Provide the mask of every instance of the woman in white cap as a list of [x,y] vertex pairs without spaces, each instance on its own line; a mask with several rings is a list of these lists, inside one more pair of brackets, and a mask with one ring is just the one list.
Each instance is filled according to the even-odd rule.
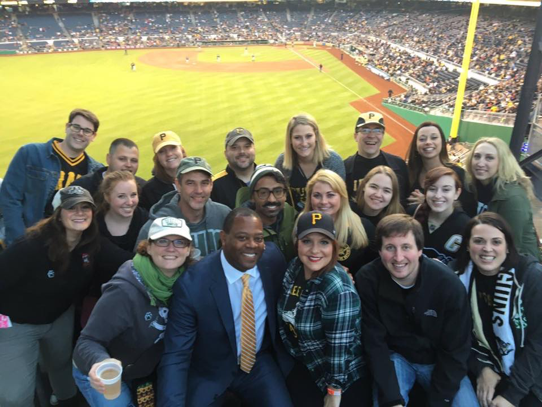
[[0,406],[5,407],[33,405],[38,359],[40,355],[40,365],[48,374],[51,385],[60,405],[73,405],[77,390],[71,374],[71,356],[74,325],[74,304],[88,289],[100,273],[107,275],[110,269],[116,269],[133,255],[119,249],[106,239],[100,238],[94,215],[95,209],[93,198],[87,190],[78,186],[70,186],[59,191],[53,201],[54,213],[27,230],[26,234],[11,245],[0,255]]
[[371,405],[371,381],[366,370],[361,341],[361,302],[351,279],[342,266],[337,263],[339,251],[333,218],[327,214],[316,210],[300,215],[295,233],[298,256],[289,265],[284,277],[282,294],[278,301],[279,331],[286,349],[295,360],[295,365],[287,379],[287,384],[293,403],[297,407],[362,407]]
[[153,137],[152,146],[154,155],[153,158],[154,165],[152,173],[153,177],[146,182],[142,189],[139,205],[148,210],[157,202],[159,201],[164,194],[175,190],[174,183],[177,169],[182,159],[187,156],[186,152],[181,143],[180,137],[172,131],[165,131],[157,133]]
[[[169,302],[172,295],[173,286],[177,279],[184,271],[190,259],[191,243],[190,229],[184,220],[171,217],[162,217],[154,220],[149,230],[148,239],[140,243],[135,258],[124,263],[109,283],[103,285],[103,294],[94,309],[87,324],[83,330],[74,351],[74,365],[73,374],[78,387],[91,406],[120,406],[137,405],[135,395],[151,395],[154,371],[160,359],[163,348],[163,338],[166,328]],[[102,363],[112,361],[123,366],[121,393],[115,400],[107,400],[103,395],[106,387],[96,373]]]

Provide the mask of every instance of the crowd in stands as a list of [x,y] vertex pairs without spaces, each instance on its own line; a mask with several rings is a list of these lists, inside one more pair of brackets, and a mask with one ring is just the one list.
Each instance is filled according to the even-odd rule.
[[[33,406],[38,376],[52,385],[51,404],[68,407],[148,406],[293,407],[361,407],[431,405],[459,407],[496,406],[542,407],[542,310],[537,302],[542,292],[542,255],[533,221],[533,186],[505,142],[498,138],[479,138],[462,167],[451,162],[442,128],[434,122],[421,123],[413,134],[407,160],[381,150],[387,122],[379,112],[363,112],[352,125],[351,156],[344,159],[328,145],[315,118],[304,112],[290,118],[275,164],[256,164],[255,138],[249,130],[238,126],[227,133],[223,144],[225,169],[213,172],[202,151],[187,153],[178,134],[170,130],[158,131],[141,150],[130,138],[113,139],[103,165],[85,151],[99,136],[100,120],[87,109],[73,109],[63,127],[63,137],[21,146],[11,161],[0,187],[0,210],[5,228],[0,251],[0,400],[2,407]],[[153,176],[149,181],[136,176],[140,160],[154,160]]]
[[[66,5],[39,9],[35,12],[0,13],[0,48],[14,49],[20,52],[49,52],[57,50],[113,49],[127,47],[161,47],[194,46],[209,42],[265,41],[273,43],[288,43],[299,41],[326,43],[341,47],[355,56],[360,55],[365,63],[382,72],[393,80],[400,81],[410,89],[408,95],[397,95],[392,101],[428,108],[441,105],[454,106],[469,17],[469,8],[455,6],[441,7],[435,10],[421,10],[416,6],[400,9],[388,9],[376,6],[359,9],[270,5],[264,6],[195,6],[191,7],[135,4],[124,8],[114,5],[97,7],[81,6],[75,9]],[[486,8],[481,11],[478,21],[470,68],[481,75],[482,79],[468,78],[464,109],[511,113],[517,109],[517,101],[531,46],[534,29],[534,19],[524,11],[517,11],[504,15],[502,9]],[[415,81],[419,86],[408,86]]]

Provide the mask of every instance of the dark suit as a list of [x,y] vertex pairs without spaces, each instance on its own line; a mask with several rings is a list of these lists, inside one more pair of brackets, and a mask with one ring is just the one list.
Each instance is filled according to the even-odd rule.
[[221,251],[214,252],[187,270],[174,286],[173,296],[165,338],[165,350],[158,371],[158,406],[219,406],[224,392],[229,388],[238,393],[248,405],[287,407],[291,404],[283,379],[294,364],[284,350],[277,331],[276,306],[286,266],[283,256],[275,244],[266,243],[266,249],[257,264],[264,291],[267,308],[266,337],[250,374],[243,373],[238,367],[235,329],[227,283],[220,257]]

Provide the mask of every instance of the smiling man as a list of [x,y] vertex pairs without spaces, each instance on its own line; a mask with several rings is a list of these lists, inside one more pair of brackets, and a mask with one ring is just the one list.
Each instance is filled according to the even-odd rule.
[[107,166],[99,169],[80,178],[74,181],[72,185],[84,187],[96,200],[99,188],[105,176],[115,171],[128,171],[134,175],[140,192],[145,182],[145,180],[135,175],[138,169],[139,163],[139,150],[137,145],[131,140],[124,138],[116,138],[111,144],[106,159]]
[[238,206],[244,206],[254,210],[259,215],[262,220],[264,228],[264,238],[266,242],[272,242],[276,244],[289,262],[295,255],[295,251],[292,234],[297,213],[293,207],[286,202],[288,191],[287,181],[281,171],[275,167],[269,164],[264,164],[256,167],[256,169],[250,180],[250,186],[242,188],[238,191],[237,198]]
[[400,189],[401,202],[405,204],[409,189],[408,178],[408,171],[404,160],[397,156],[382,151],[381,147],[385,132],[384,118],[380,113],[374,112],[367,112],[360,115],[357,120],[355,128],[354,138],[357,144],[357,153],[344,160],[346,172],[346,183],[349,197],[355,199],[357,190],[360,183],[370,170],[380,165],[384,165],[393,169],[398,178]]
[[382,218],[376,229],[376,243],[381,257],[360,269],[355,278],[363,309],[363,341],[375,383],[374,406],[407,406],[409,394],[416,380],[427,393],[428,406],[450,406],[457,407],[478,405],[475,393],[467,375],[467,362],[470,354],[471,320],[465,290],[457,277],[444,264],[421,255],[424,237],[421,225],[409,215],[395,214]]
[[276,305],[286,267],[283,256],[274,244],[264,242],[262,221],[255,212],[247,208],[236,208],[225,218],[224,229],[220,234],[222,249],[190,267],[175,284],[165,339],[165,348],[158,371],[158,406],[198,407],[203,406],[221,406],[228,392],[232,391],[249,407],[292,407],[284,378],[292,366],[292,361],[285,353],[277,329]]
[[96,137],[100,122],[94,113],[84,109],[75,109],[70,114],[64,130],[65,134],[65,139],[53,138],[45,143],[34,143],[25,145],[19,149],[10,164],[4,179],[0,193],[0,206],[5,222],[5,242],[9,244],[18,237],[24,234],[25,229],[33,225],[42,219],[52,214],[53,210],[51,203],[55,192],[70,185],[73,181],[104,166],[86,154],[85,150]]
[[165,194],[160,201],[151,207],[148,221],[141,230],[138,237],[138,242],[146,239],[151,224],[154,219],[168,216],[185,219],[190,229],[194,246],[201,251],[202,257],[219,249],[219,235],[226,217],[230,210],[227,206],[213,201],[209,199],[213,188],[211,168],[205,159],[200,157],[187,157],[182,160],[178,168],[175,182],[177,190]]
[[213,189],[211,197],[213,201],[221,203],[226,205],[233,209],[235,205],[237,191],[241,188],[247,186],[255,169],[255,152],[254,139],[250,131],[240,127],[238,127],[229,132],[226,137],[224,154],[227,160],[228,164],[225,170],[220,172],[213,177]]

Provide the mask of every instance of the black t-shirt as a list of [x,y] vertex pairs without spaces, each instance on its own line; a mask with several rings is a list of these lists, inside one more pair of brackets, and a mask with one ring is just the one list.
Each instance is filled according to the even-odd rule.
[[369,240],[369,244],[367,247],[355,249],[351,247],[351,237],[349,236],[345,245],[341,245],[339,252],[338,262],[344,267],[348,268],[348,270],[352,275],[356,275],[357,271],[363,266],[373,260],[378,256],[378,251],[376,251],[374,245],[375,231],[375,227],[369,220],[362,218],[361,220]]
[[61,166],[60,175],[55,190],[46,206],[45,217],[47,217],[51,215],[53,211],[52,205],[52,201],[56,192],[61,189],[70,186],[72,182],[88,173],[88,158],[84,152],[74,158],[69,157],[63,152],[59,146],[59,142],[55,140],[52,145],[54,154],[58,157]]
[[493,196],[493,184],[491,181],[489,184],[485,185],[478,181],[476,181],[476,185],[477,197],[478,203],[477,214],[479,214],[486,211],[489,204]]
[[479,272],[479,270],[475,267],[474,273],[476,285],[478,308],[483,327],[484,334],[495,355],[500,355],[498,349],[492,323],[494,303],[493,301],[496,283],[497,282],[498,274],[493,276],[486,276]]
[[315,171],[308,178],[298,166],[294,167],[291,174],[289,181],[289,187],[293,201],[288,196],[288,203],[294,207],[296,211],[301,212],[305,206],[306,196],[306,186],[309,180],[318,170],[322,168],[321,165],[318,165]]
[[364,157],[356,153],[353,170],[351,178],[347,180],[347,188],[349,196],[356,197],[356,193],[359,185],[368,172],[374,168],[381,165],[387,165],[386,161],[381,151],[377,157],[370,159]]
[[308,282],[305,278],[303,269],[301,268],[294,282],[283,311],[282,317],[285,322],[287,327],[286,334],[290,342],[295,349],[298,345],[298,335],[295,326],[295,320],[298,302],[303,291],[306,287]]
[[97,216],[98,225],[100,234],[122,249],[130,252],[134,249],[140,230],[147,221],[149,216],[148,211],[138,206],[134,212],[128,231],[124,236],[112,236],[109,231],[105,222],[104,214],[100,212]]
[[432,231],[429,230],[429,222],[425,221],[422,225],[424,233],[424,244],[423,253],[429,257],[437,259],[445,264],[449,263],[456,258],[463,238],[463,233],[470,218],[462,209],[456,208],[452,214],[436,229]]

